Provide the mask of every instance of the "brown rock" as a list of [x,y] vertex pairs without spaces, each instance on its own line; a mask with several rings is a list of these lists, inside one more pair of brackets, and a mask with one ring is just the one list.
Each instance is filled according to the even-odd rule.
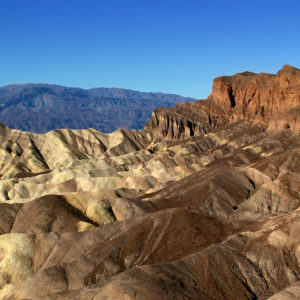
[[119,130],[111,134],[103,134],[94,130],[59,130],[42,135],[11,130],[3,125],[0,129],[0,162],[0,299],[18,299],[187,299],[298,299],[300,271],[300,141],[298,116],[299,106],[299,70],[285,65],[277,75],[245,73],[215,79],[212,93],[208,100],[155,110],[145,131],[129,131]]
[[168,139],[183,139],[190,136],[199,135],[209,132],[217,127],[243,119],[252,120],[256,122],[266,122],[270,129],[290,129],[298,132],[300,129],[300,121],[299,117],[300,105],[300,70],[286,64],[276,75],[263,73],[257,74],[249,72],[240,73],[233,76],[224,76],[214,79],[212,91],[207,101],[200,101],[193,103],[180,104],[175,107],[155,110],[146,128],[150,130],[158,137],[165,137]]

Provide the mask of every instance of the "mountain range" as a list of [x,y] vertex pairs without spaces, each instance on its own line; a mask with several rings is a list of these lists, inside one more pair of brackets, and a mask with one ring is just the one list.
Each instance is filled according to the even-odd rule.
[[155,109],[143,130],[119,129],[111,133],[103,133],[93,129],[60,129],[41,134],[16,130],[0,123],[0,298],[5,300],[40,299],[111,300],[119,299],[138,300],[168,299],[203,300],[222,299],[226,300],[247,299],[292,300],[300,299],[300,115],[300,70],[287,64],[275,74],[245,72],[216,78],[210,95],[207,100],[178,104],[173,107]]
[[44,133],[48,131],[60,128],[79,129],[93,128],[105,132],[111,132],[119,128],[130,129],[142,129],[150,118],[152,111],[158,107],[164,107],[176,105],[179,102],[183,102],[194,101],[195,99],[170,94],[156,93],[146,93],[124,89],[112,88],[95,88],[87,90],[76,88],[69,88],[57,85],[39,84],[22,84],[18,85],[11,85],[0,88],[0,121],[12,128],[40,133]]

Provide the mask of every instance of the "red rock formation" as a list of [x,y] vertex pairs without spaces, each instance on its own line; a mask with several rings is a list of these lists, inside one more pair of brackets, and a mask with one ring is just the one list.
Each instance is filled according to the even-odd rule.
[[263,120],[268,122],[272,120],[270,124],[270,128],[278,127],[285,128],[290,128],[293,130],[299,130],[297,114],[293,113],[300,103],[300,70],[286,64],[276,75],[268,74],[264,73],[256,74],[248,72],[240,73],[233,76],[227,76],[219,77],[214,80],[212,92],[209,97],[209,101],[222,108],[229,119],[242,119],[247,118],[260,121]]
[[180,104],[173,108],[159,109],[155,110],[149,123],[146,128],[151,129],[156,136],[162,136],[168,139],[182,139],[190,136],[203,134],[212,130],[218,126],[233,122],[242,119],[248,119],[255,122],[265,122],[270,129],[278,128],[283,129],[290,129],[294,131],[300,131],[300,120],[298,116],[298,111],[300,111],[300,70],[286,64],[276,75],[263,73],[257,74],[249,72],[239,73],[233,76],[224,76],[214,79],[212,91],[207,101],[200,101],[193,103]]

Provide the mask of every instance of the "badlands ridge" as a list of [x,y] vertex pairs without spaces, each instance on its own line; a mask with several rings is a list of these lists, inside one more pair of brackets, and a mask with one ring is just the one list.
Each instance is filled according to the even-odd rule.
[[110,134],[101,133],[93,129],[83,130],[55,130],[42,135],[10,129],[2,124],[0,130],[0,217],[0,299],[112,299],[275,299],[300,299],[300,119],[300,70],[286,65],[276,75],[245,73],[216,78],[208,100],[181,104],[171,108],[157,108],[143,131],[118,130]]

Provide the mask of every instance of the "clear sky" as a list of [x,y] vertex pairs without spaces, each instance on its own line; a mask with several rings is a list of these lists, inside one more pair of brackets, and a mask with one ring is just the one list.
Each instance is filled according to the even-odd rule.
[[284,64],[290,64],[300,68],[300,0],[294,0],[215,0],[43,0],[0,0],[0,86],[14,83],[39,82],[86,88],[97,87],[119,87],[145,91],[174,93],[197,98],[206,98],[210,92],[213,78],[217,76],[234,74],[245,70],[275,73]]

